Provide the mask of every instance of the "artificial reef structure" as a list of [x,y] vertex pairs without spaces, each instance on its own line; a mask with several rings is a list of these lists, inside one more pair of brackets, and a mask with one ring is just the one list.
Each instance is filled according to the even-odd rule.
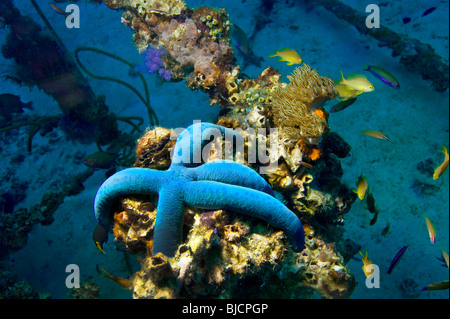
[[[211,105],[217,104],[223,107],[216,124],[200,123],[220,128],[221,134],[207,137],[209,149],[202,144],[200,150],[205,156],[193,167],[182,165],[183,170],[174,171],[172,162],[178,150],[187,143],[182,137],[191,127],[179,133],[162,127],[151,127],[137,142],[135,168],[119,172],[102,185],[96,199],[96,217],[100,224],[113,232],[116,241],[131,253],[142,254],[141,269],[128,279],[119,281],[132,292],[134,298],[304,298],[311,297],[314,291],[325,298],[345,298],[350,296],[357,282],[344,264],[357,252],[354,244],[345,241],[340,226],[357,195],[339,181],[343,173],[339,159],[347,156],[351,148],[338,134],[331,132],[327,122],[329,116],[322,104],[336,96],[333,81],[305,64],[295,69],[286,84],[281,81],[281,74],[272,67],[265,68],[255,80],[241,76],[239,66],[233,64],[233,52],[228,35],[232,24],[226,10],[202,7],[191,10],[183,1],[103,0],[110,9],[123,10],[122,23],[134,30],[133,38],[140,53],[151,48],[159,51],[158,63],[168,81],[186,80],[186,85],[192,89],[200,89],[209,95]],[[288,211],[284,214],[302,222],[293,227],[279,221],[275,211],[264,212],[263,204],[252,206],[246,195]],[[179,178],[190,187],[175,183],[171,192],[143,185],[150,179],[162,184],[167,183],[169,174],[172,180]],[[231,128],[244,147],[238,149],[222,135]],[[162,244],[162,223],[174,223],[168,227],[170,245]],[[229,193],[235,187],[244,188],[233,202]],[[227,176],[221,176],[222,165],[230,165]],[[304,243],[300,250],[295,247],[300,234]],[[193,157],[195,147],[188,143],[188,156]],[[176,218],[166,211],[175,204]],[[243,178],[229,181],[234,172]],[[223,162],[224,158],[241,163]]]

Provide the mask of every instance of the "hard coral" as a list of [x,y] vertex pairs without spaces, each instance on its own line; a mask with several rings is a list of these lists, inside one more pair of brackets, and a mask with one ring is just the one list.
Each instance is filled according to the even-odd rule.
[[171,130],[160,127],[155,128],[147,131],[138,141],[136,149],[136,161],[134,165],[136,167],[144,167],[161,170],[165,170],[169,168],[171,161],[170,157],[171,151],[175,145],[175,133]]
[[152,13],[156,13],[169,16],[173,16],[181,14],[181,12],[187,8],[183,0],[135,0],[134,2],[137,6],[138,12]]
[[[332,232],[330,226],[343,224],[345,214],[352,204],[351,197],[338,195],[343,188],[340,183],[341,173],[339,160],[334,155],[345,157],[348,153],[350,148],[342,139],[338,139],[335,133],[323,134],[328,128],[327,123],[328,113],[321,107],[316,105],[329,98],[333,83],[327,78],[320,78],[317,73],[306,66],[296,72],[296,78],[290,77],[291,81],[289,85],[279,81],[281,76],[277,71],[270,67],[264,70],[257,79],[239,79],[237,73],[230,77],[230,82],[237,84],[228,88],[229,111],[219,118],[219,122],[226,126],[245,130],[263,128],[278,128],[270,132],[267,139],[271,143],[277,144],[275,148],[267,147],[269,161],[274,169],[266,171],[265,178],[270,184],[273,189],[280,191],[303,219],[315,226],[319,226],[320,231]],[[304,91],[298,90],[304,97],[296,97],[293,103],[300,99],[303,104],[297,103],[306,110],[311,109],[308,115],[325,126],[313,127],[321,135],[317,137],[308,137],[290,136],[285,132],[285,128],[277,126],[277,114],[273,111],[274,97],[281,90],[285,90],[290,86],[300,88]],[[245,146],[251,146],[250,140],[244,131]],[[317,144],[319,137],[323,137],[323,149]],[[307,183],[302,180],[306,176],[310,176]],[[247,152],[243,156],[247,160]],[[258,141],[258,145],[265,144]],[[314,183],[309,183],[313,180],[314,175]]]
[[124,245],[130,253],[147,253],[151,250],[151,246],[153,231],[153,227],[156,216],[156,207],[150,202],[146,202],[129,199],[124,199],[122,205],[125,208],[114,214],[114,225],[113,232],[116,241]]
[[202,7],[192,10],[187,8],[183,1],[164,1],[160,0],[148,1],[139,0],[133,1],[129,0],[120,2],[106,1],[111,8],[122,8],[126,9],[122,16],[122,22],[135,30],[134,38],[137,48],[141,52],[151,45],[155,47],[163,47],[167,53],[162,56],[165,72],[162,76],[169,77],[166,71],[170,72],[171,81],[179,81],[186,78],[186,85],[193,89],[207,90],[210,95],[212,104],[218,103],[225,108],[224,101],[220,95],[227,97],[226,88],[227,75],[232,71],[233,51],[228,40],[229,24],[228,15],[224,9],[217,10],[212,8]]
[[282,131],[282,135],[294,139],[318,139],[327,130],[328,126],[325,118],[314,113],[315,109],[327,100],[334,97],[334,84],[332,80],[327,77],[321,77],[316,70],[313,70],[306,64],[295,69],[292,75],[287,77],[291,82],[285,86],[279,86],[273,90],[271,106],[276,126]]
[[99,287],[95,283],[88,281],[82,283],[79,288],[73,288],[71,289],[71,293],[72,299],[98,299],[99,295]]
[[163,254],[159,253],[154,256],[148,257],[142,260],[142,269],[134,274],[130,279],[130,287],[133,293],[133,298],[171,299],[176,298],[175,285],[175,274],[167,258]]
[[186,9],[186,5],[183,0],[104,0],[105,4],[110,8],[115,10],[123,8],[133,8],[138,14],[143,15],[151,13],[156,13],[169,16],[181,14],[179,13]]
[[[143,268],[130,278],[133,298],[196,298],[204,296],[216,298],[237,298],[257,293],[264,298],[306,296],[305,288],[311,288],[320,295],[329,298],[349,297],[355,285],[354,278],[343,265],[342,257],[333,250],[333,245],[328,245],[320,239],[315,237],[312,228],[308,227],[306,249],[300,253],[294,253],[288,249],[286,237],[281,231],[268,231],[261,222],[240,217],[222,210],[208,212],[188,212],[194,216],[185,219],[190,230],[186,239],[173,258],[168,258],[161,254],[147,257],[141,261]],[[240,282],[247,283],[239,289],[235,289]],[[260,287],[270,282],[274,284],[267,285],[263,292]],[[277,283],[282,283],[282,290]]]
[[356,285],[356,281],[347,268],[342,265],[344,259],[338,253],[334,252],[334,245],[327,244],[322,240],[314,236],[314,230],[311,229],[305,233],[307,237],[306,244],[307,248],[296,256],[296,266],[303,279],[301,280],[303,286],[312,288],[322,296],[326,298],[348,298],[351,294]]
[[[197,208],[187,208],[184,212],[184,227],[189,233],[181,238],[173,257],[166,257],[161,254],[151,255],[157,200],[156,196],[144,197],[134,196],[123,199],[114,216],[114,233],[116,240],[124,245],[130,252],[147,254],[142,261],[142,268],[130,280],[134,298],[196,298],[206,296],[210,298],[238,298],[257,294],[264,298],[306,297],[310,288],[323,296],[331,298],[348,297],[354,286],[354,278],[342,264],[342,258],[334,251],[334,247],[313,234],[310,227],[305,228],[308,234],[304,252],[296,253],[290,249],[284,232],[275,230],[264,222],[226,210],[208,211],[204,212]],[[299,169],[294,173],[285,165],[287,173],[279,172],[280,176],[285,175],[290,177],[290,186],[281,189],[285,191],[294,192],[301,189],[306,205],[313,205],[319,211],[324,210],[319,206],[324,203],[319,196],[316,204],[311,194],[319,193],[309,188],[312,176]],[[145,154],[162,153],[169,152],[163,145],[161,137],[169,141],[171,131],[157,128],[153,135],[148,132],[139,142],[138,157],[146,158]],[[139,160],[142,166],[152,165],[152,161]],[[236,289],[243,281],[245,289]],[[235,121],[228,121],[231,126],[238,125]],[[267,286],[262,293],[260,286]]]

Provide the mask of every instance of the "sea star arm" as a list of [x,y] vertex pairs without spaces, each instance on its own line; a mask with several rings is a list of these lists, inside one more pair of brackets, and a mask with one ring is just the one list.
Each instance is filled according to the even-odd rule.
[[133,194],[156,194],[164,182],[165,183],[168,179],[167,172],[163,171],[158,171],[145,168],[129,168],[116,173],[104,182],[97,191],[94,203],[94,210],[97,221],[101,225],[107,230],[111,230],[113,226],[113,217],[111,214],[111,207],[115,200],[126,195]]
[[177,183],[170,183],[160,190],[157,209],[157,212],[154,229],[152,256],[160,252],[170,257],[174,256],[177,249],[182,240],[182,231],[184,220],[184,215],[185,207]]
[[194,169],[194,175],[196,180],[205,180],[214,181],[246,187],[247,187],[264,192],[272,196],[275,196],[273,191],[269,184],[255,171],[248,167],[240,163],[226,160],[219,160],[204,164]]
[[178,136],[173,153],[172,160],[171,169],[178,167],[176,166],[195,167],[200,165],[203,163],[202,152],[206,143],[211,141],[214,137],[224,137],[230,141],[234,140],[235,144],[244,145],[244,137],[231,129],[218,125],[210,123],[200,123],[196,123],[188,127]]
[[196,181],[183,184],[183,198],[186,205],[206,209],[228,209],[240,212],[253,217],[266,221],[275,227],[283,230],[289,238],[294,250],[298,252],[304,249],[304,232],[303,227],[298,217],[279,201],[275,198],[265,193],[244,187],[208,181]]

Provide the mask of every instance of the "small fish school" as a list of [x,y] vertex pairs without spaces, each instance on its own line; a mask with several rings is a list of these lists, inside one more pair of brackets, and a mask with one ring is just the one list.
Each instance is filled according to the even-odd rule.
[[[343,110],[355,103],[357,98],[360,94],[374,91],[374,85],[363,75],[353,74],[345,77],[341,70],[341,79],[335,82],[335,91],[340,102],[330,109],[330,113],[335,113]],[[369,191],[369,187],[366,176],[361,173],[356,182],[356,187],[353,191],[361,201],[366,199],[367,210],[374,215],[369,225],[374,225],[377,220],[379,211],[375,205],[375,200],[373,194]],[[370,65],[365,65],[364,70],[368,72],[388,86],[396,89],[400,89],[400,84],[398,80],[392,73],[381,67]],[[446,147],[444,145],[440,151],[444,154],[443,162],[436,168],[433,174],[433,180],[439,179],[448,167],[449,163],[449,155]],[[362,270],[367,278],[373,273],[372,261],[368,257],[367,250],[364,256],[360,250],[359,253],[362,257]],[[390,275],[407,250],[408,244],[399,250],[392,260],[386,273]],[[449,289],[449,280],[441,282],[433,283],[421,289],[421,292],[429,290],[440,290]],[[373,130],[360,130],[364,135],[385,141],[391,141],[387,135],[381,132]],[[427,216],[424,216],[429,237],[432,245],[436,244],[436,231],[433,224]],[[449,260],[448,253],[441,249],[442,259],[447,267],[449,267]],[[390,228],[390,223],[387,219],[386,225],[381,232],[381,236],[387,236]]]

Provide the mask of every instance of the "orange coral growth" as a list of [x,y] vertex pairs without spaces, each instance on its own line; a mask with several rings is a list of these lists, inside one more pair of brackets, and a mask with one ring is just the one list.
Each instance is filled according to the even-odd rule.
[[310,153],[307,155],[311,158],[310,159],[314,161],[321,157],[321,151],[320,147],[316,146],[312,146],[311,149]]
[[320,158],[321,154],[322,155],[320,147],[315,145],[311,145],[307,143],[302,139],[300,139],[297,143],[297,144],[304,155],[308,157],[312,160],[314,161]]
[[116,223],[114,226],[113,231],[113,233],[116,239],[117,238],[121,235],[120,234],[119,223]]
[[321,107],[318,107],[314,112],[314,114],[326,120],[327,121],[329,117],[329,113]]
[[116,223],[118,223],[122,224],[124,220],[124,213],[122,210],[122,212],[114,214],[114,219]]

